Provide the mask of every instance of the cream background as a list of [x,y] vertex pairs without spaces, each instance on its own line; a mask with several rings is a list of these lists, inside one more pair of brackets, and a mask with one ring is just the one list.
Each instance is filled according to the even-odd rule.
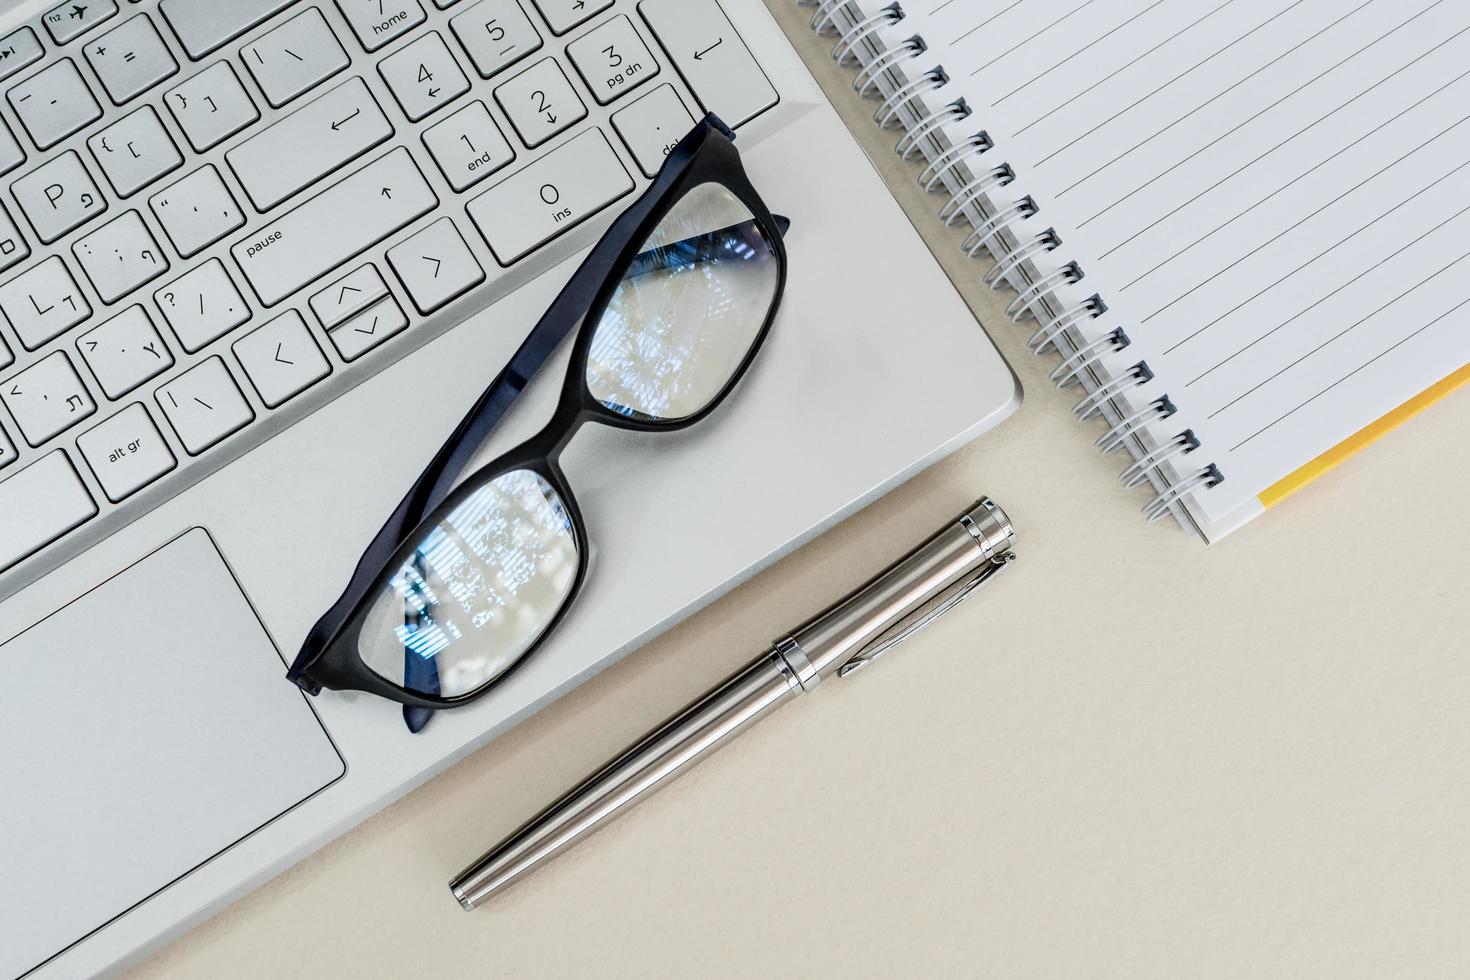
[[[1023,340],[933,215],[940,201],[922,194],[854,99],[789,0],[768,0],[1021,376],[1028,400],[1014,419],[612,669],[136,968],[131,978],[507,976],[902,976],[1234,978],[1462,977],[1470,973],[1470,603],[1468,395],[1455,396],[1214,549],[1137,516],[1146,497],[1117,485],[1118,461],[1090,450],[1099,429],[1079,428]],[[1015,519],[1021,561],[991,588],[877,667],[794,704],[678,785],[484,910],[466,915],[449,898],[444,884],[462,865],[585,772],[752,655],[769,638],[857,583],[981,493],[991,494]]]

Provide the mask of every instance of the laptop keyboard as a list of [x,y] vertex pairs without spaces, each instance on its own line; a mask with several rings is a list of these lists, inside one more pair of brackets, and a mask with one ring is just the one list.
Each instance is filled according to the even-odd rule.
[[670,146],[709,108],[737,126],[777,103],[777,93],[716,0],[86,0],[59,5],[30,22],[0,20],[0,185],[0,370],[0,572],[49,568],[146,512],[527,281],[590,239],[596,229],[568,232],[633,194],[653,176]]

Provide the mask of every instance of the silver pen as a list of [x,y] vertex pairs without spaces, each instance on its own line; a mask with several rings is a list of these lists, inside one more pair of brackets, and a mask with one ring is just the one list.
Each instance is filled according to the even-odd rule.
[[863,668],[954,606],[1012,562],[1013,529],[1003,510],[985,497],[883,572],[776,643],[770,649],[610,761],[486,853],[451,882],[451,892],[465,909],[475,908],[649,796],[770,713],[834,675],[843,677]]

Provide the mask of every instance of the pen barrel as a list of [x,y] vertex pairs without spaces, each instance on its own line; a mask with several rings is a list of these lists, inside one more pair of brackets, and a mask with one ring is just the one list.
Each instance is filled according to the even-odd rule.
[[977,569],[1007,553],[1015,534],[1005,513],[988,498],[982,498],[969,510],[840,601],[794,631],[788,642],[799,649],[815,678],[802,677],[808,688],[842,669],[853,657],[965,579],[973,577]]
[[768,651],[691,705],[642,738],[508,836],[451,882],[451,890],[463,907],[471,910],[639,803],[735,737],[746,728],[803,691],[791,667],[778,651]]

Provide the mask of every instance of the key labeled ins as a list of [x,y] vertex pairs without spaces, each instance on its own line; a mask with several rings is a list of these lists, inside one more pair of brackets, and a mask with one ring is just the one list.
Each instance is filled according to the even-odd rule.
[[589,129],[484,192],[468,204],[468,212],[500,264],[506,267],[547,241],[577,225],[634,189],[634,182],[600,129]]

